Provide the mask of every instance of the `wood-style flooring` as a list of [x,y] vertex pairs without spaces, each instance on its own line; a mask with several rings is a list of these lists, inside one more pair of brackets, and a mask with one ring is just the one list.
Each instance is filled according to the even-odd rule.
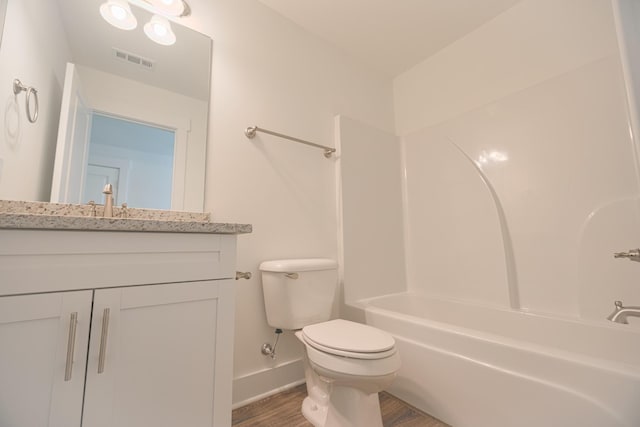
[[[306,396],[306,385],[304,384],[293,389],[275,395],[234,410],[232,418],[232,425],[239,427],[313,427],[305,418],[301,412],[302,401]],[[384,427],[450,427],[389,394],[383,391],[380,395],[380,402]]]

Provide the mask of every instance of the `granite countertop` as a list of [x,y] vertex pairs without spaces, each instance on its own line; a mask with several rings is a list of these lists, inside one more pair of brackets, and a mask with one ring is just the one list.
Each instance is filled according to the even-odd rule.
[[[128,208],[124,211],[120,208],[114,207],[114,218],[105,218],[98,216],[92,216],[93,207],[86,205],[61,204],[41,202],[29,202],[0,200],[0,229],[31,229],[64,230],[105,231],[128,231],[223,234],[243,234],[252,232],[252,226],[248,224],[222,223],[211,222],[210,213],[200,213]],[[102,206],[96,206],[96,212],[99,216]]]

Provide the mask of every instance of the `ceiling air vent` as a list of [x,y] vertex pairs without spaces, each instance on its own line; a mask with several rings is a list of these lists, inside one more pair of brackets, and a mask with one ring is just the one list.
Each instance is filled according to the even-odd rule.
[[116,59],[127,62],[131,64],[147,70],[152,70],[154,66],[154,61],[150,59],[119,49],[113,47],[113,52]]

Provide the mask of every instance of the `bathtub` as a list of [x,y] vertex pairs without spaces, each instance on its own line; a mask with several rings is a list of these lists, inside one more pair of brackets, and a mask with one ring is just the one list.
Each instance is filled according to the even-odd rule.
[[368,324],[389,332],[395,337],[402,361],[402,367],[396,380],[389,391],[405,401],[455,427],[640,427],[640,331],[636,325],[621,325],[608,322],[591,322],[547,316],[440,299],[412,293],[402,293],[361,301]]

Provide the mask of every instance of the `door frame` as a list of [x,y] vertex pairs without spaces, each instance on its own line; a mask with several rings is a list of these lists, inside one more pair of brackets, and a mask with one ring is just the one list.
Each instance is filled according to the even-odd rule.
[[116,119],[140,124],[170,131],[174,133],[174,148],[172,178],[171,203],[171,210],[183,210],[184,206],[186,177],[188,136],[190,132],[190,120],[172,118],[162,121],[165,123],[157,123],[158,118],[145,112],[140,112],[136,111],[133,115],[129,115],[131,111],[124,114],[120,112],[117,113],[104,108],[91,108],[91,115],[100,115]]
[[[92,158],[96,160],[96,163],[87,162],[87,173],[89,166],[98,166],[107,167],[119,170],[118,185],[117,189],[113,189],[115,190],[114,204],[122,204],[123,202],[127,202],[128,198],[129,180],[129,171],[131,167],[131,162],[122,158],[100,155],[96,155]],[[86,188],[83,187],[86,185],[86,179],[83,184],[82,194],[84,195]]]

